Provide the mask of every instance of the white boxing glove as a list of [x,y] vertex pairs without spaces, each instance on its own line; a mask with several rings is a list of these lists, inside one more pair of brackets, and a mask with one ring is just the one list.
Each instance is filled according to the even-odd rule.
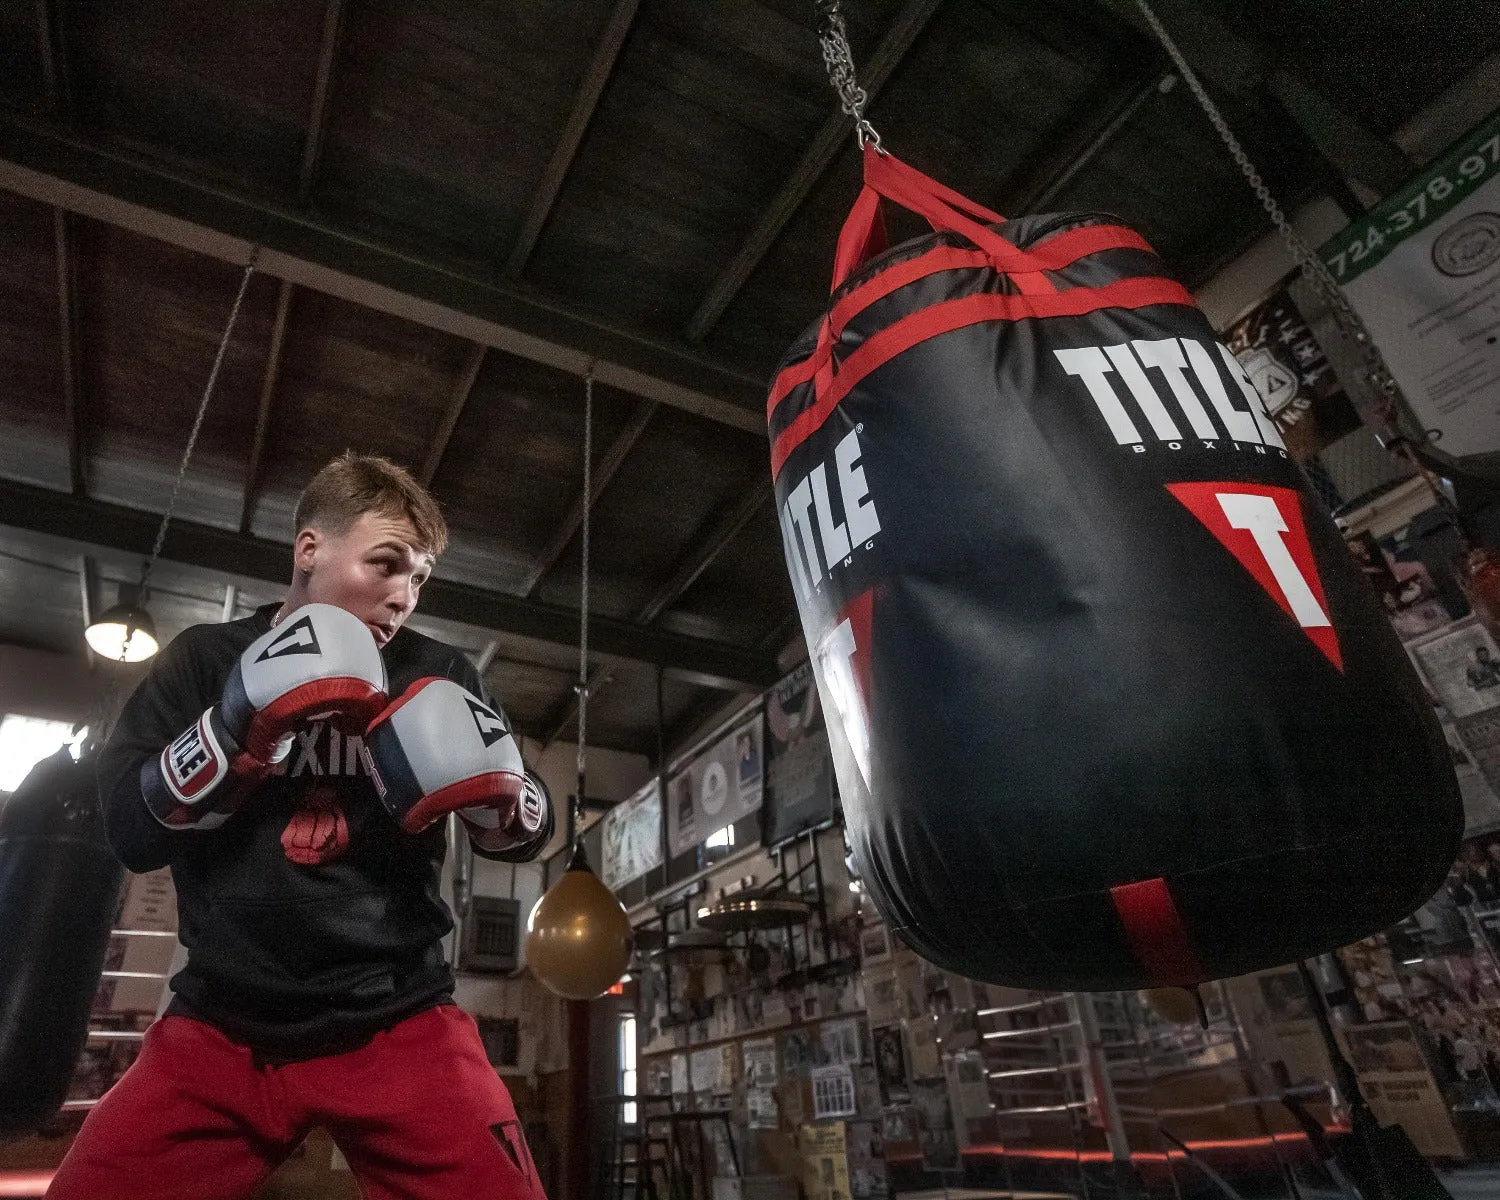
[[154,816],[166,826],[210,828],[223,823],[241,802],[249,784],[259,781],[289,750],[293,731],[300,723],[323,717],[345,732],[359,733],[386,704],[387,675],[375,638],[362,621],[338,606],[311,603],[295,610],[246,649],[230,673],[221,698],[161,753],[141,766],[142,791]]
[[440,677],[417,680],[372,723],[363,739],[375,785],[384,806],[407,833],[418,833],[449,812],[458,812],[483,835],[482,848],[499,850],[531,841],[542,831],[547,813],[539,792],[530,787],[518,747],[504,716],[455,682]]

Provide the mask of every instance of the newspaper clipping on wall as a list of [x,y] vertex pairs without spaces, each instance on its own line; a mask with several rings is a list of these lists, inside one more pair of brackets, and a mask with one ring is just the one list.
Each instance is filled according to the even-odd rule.
[[603,819],[601,877],[606,887],[615,890],[661,865],[663,858],[661,792],[659,780],[653,780],[613,809]]
[[1401,1124],[1419,1152],[1428,1157],[1464,1158],[1466,1154],[1454,1128],[1445,1103],[1408,1022],[1390,1021],[1343,1028],[1340,1033],[1346,1053],[1358,1076],[1361,1091],[1381,1124]]

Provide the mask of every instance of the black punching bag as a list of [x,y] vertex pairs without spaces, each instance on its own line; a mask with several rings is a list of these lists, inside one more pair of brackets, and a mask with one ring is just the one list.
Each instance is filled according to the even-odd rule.
[[0,812],[0,1137],[24,1136],[41,1126],[60,1108],[87,1036],[89,1012],[100,981],[124,871],[106,844],[91,759],[75,762],[66,747],[34,767]]
[[[1245,373],[1141,236],[1095,213],[1033,216],[1005,222],[887,155],[865,150],[865,185],[840,238],[831,306],[783,360],[768,403],[772,466],[788,567],[826,712],[853,853],[875,903],[902,938],[934,963],[978,979],[1025,987],[1088,990],[1185,986],[1313,955],[1385,928],[1424,902],[1443,881],[1461,838],[1463,812],[1445,741],[1403,649],[1330,519],[1317,507]],[[925,216],[936,232],[871,257],[881,195]]]

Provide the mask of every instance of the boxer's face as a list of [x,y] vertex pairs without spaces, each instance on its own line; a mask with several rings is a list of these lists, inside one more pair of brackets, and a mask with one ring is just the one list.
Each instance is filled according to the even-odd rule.
[[338,606],[363,620],[381,646],[386,644],[416,607],[421,587],[431,573],[434,558],[420,546],[415,528],[404,518],[365,512],[345,531],[334,535],[313,526],[298,533],[295,549],[296,567],[306,573],[300,603],[326,603]]

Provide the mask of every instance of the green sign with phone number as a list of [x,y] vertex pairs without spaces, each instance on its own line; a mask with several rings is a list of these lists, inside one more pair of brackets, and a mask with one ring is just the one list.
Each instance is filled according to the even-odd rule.
[[1383,260],[1402,241],[1436,221],[1500,171],[1500,111],[1496,112],[1447,154],[1412,178],[1409,182],[1324,245],[1318,252],[1339,283],[1345,285]]

